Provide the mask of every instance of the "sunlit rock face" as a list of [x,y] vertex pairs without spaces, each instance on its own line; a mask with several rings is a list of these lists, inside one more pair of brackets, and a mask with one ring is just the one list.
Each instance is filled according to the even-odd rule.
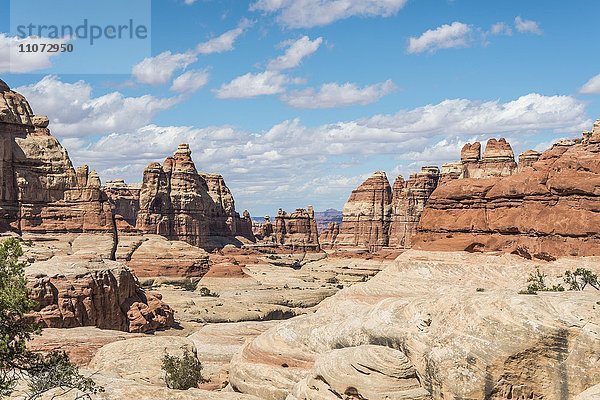
[[236,235],[253,241],[251,219],[247,212],[241,217],[235,210],[234,200],[221,175],[198,173],[191,157],[191,152],[187,144],[181,144],[173,156],[167,158],[162,165],[156,162],[150,164],[145,168],[139,199],[139,210],[136,222],[136,228],[145,233],[159,234],[171,239],[182,240],[199,247],[214,248],[230,243],[236,243]]
[[[498,174],[481,179],[467,177],[450,181],[438,187],[430,197],[420,222],[414,244],[416,248],[434,250],[499,250],[519,253],[533,257],[564,256],[600,255],[600,139],[600,125],[598,121],[591,132],[585,132],[582,139],[562,141],[543,153],[527,152],[521,154],[519,168],[510,175]],[[493,167],[496,172],[512,168],[509,158],[511,153],[506,145],[494,145],[494,157],[505,166]]]
[[10,90],[5,83],[0,82],[0,230],[6,231],[29,232],[111,231],[114,225],[110,208],[106,197],[100,188],[100,179],[95,171],[90,172],[87,166],[74,169],[67,152],[49,130],[49,118],[35,115],[26,99],[20,94]]

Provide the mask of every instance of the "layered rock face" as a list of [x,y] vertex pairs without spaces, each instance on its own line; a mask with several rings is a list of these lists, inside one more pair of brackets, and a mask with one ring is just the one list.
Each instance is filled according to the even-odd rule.
[[300,249],[305,250],[316,251],[320,250],[319,238],[317,226],[312,205],[305,209],[299,209],[289,214],[280,208],[273,224],[273,234],[275,238],[275,242],[279,245],[295,250]]
[[[414,247],[422,249],[458,250],[469,249],[516,251],[533,256],[547,254],[554,256],[567,255],[600,255],[600,124],[596,123],[592,132],[584,133],[584,139],[563,142],[555,145],[541,155],[537,161],[530,162],[517,173],[510,176],[498,176],[485,179],[461,179],[452,181],[440,186],[431,196],[421,219]],[[526,158],[534,159],[538,155],[525,153]]]
[[47,127],[49,123],[48,117],[34,115],[27,101],[22,95],[10,90],[5,83],[1,81],[0,89],[0,230],[4,231],[11,230],[21,232],[111,231],[114,225],[110,208],[106,197],[100,188],[100,180],[95,171],[90,172],[87,166],[74,169],[66,151],[50,133]]
[[564,271],[582,267],[600,273],[598,258],[584,259],[565,258],[552,262],[532,261],[510,254],[491,255],[466,253],[424,252],[409,250],[401,255],[393,264],[365,283],[354,285],[323,301],[316,312],[288,320],[272,328],[245,345],[232,359],[229,382],[236,391],[274,400],[351,398],[356,399],[570,399],[600,381],[600,364],[596,361],[600,346],[600,332],[595,327],[600,324],[596,291],[540,293],[534,296],[519,294],[531,273],[540,267],[553,285]]
[[174,311],[162,301],[161,295],[155,292],[146,292],[140,289],[136,277],[120,263],[101,260],[84,260],[74,257],[54,257],[50,260],[36,263],[26,269],[31,295],[37,304],[35,312],[29,315],[34,321],[45,327],[54,328],[69,328],[87,326],[131,332],[144,332],[172,326],[174,322]]
[[392,215],[389,234],[388,246],[392,247],[405,248],[410,247],[412,236],[414,235],[423,210],[431,194],[437,186],[440,178],[440,170],[436,167],[423,167],[420,173],[411,175],[407,182],[399,175],[394,183],[392,197]]
[[436,188],[440,179],[440,170],[436,167],[423,167],[420,172],[412,175],[406,181],[399,175],[391,188],[384,172],[376,172],[355,190],[353,191],[344,208],[342,226],[330,225],[329,229],[322,233],[323,241],[328,244],[332,243],[333,247],[357,247],[366,249],[370,251],[376,251],[384,247],[392,247],[403,248],[410,247],[411,238],[414,234],[423,209],[430,195]]
[[145,233],[159,234],[171,239],[182,240],[199,247],[211,248],[220,247],[227,243],[236,243],[235,237],[245,235],[249,239],[253,239],[250,215],[246,211],[241,219],[235,210],[233,197],[224,182],[222,176],[215,174],[202,174],[197,171],[191,157],[191,152],[187,144],[181,144],[173,157],[168,157],[163,164],[151,163],[145,170],[140,195],[140,210],[137,217],[136,228]]
[[377,171],[357,188],[352,192],[343,209],[343,216],[342,225],[336,238],[335,245],[340,246],[363,247],[372,250],[387,246],[388,242],[388,236],[392,210],[392,191],[385,172]]
[[[118,221],[122,220],[131,228],[135,228],[138,213],[139,211],[139,201],[141,188],[141,184],[128,184],[122,179],[112,180],[106,182],[102,189],[106,194],[111,205],[114,213]],[[127,226],[119,226],[119,230],[125,230]]]

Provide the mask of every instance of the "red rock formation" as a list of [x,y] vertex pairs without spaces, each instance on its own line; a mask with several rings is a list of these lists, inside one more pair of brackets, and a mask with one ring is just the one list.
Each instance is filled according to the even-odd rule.
[[461,151],[461,161],[463,165],[463,178],[484,178],[496,176],[509,176],[516,172],[517,166],[511,146],[502,138],[498,140],[494,139],[488,140],[482,159],[479,158],[480,145],[478,141],[473,144],[466,144]]
[[322,248],[332,248],[335,246],[336,240],[340,230],[340,224],[334,222],[330,222],[328,227],[319,235],[319,241]]
[[542,153],[533,150],[529,150],[524,152],[519,155],[518,172],[522,172],[525,168],[530,167],[537,161],[538,161],[542,154]]
[[249,214],[241,218],[235,211],[233,196],[225,184],[221,175],[213,174],[202,174],[197,171],[191,157],[191,152],[187,144],[181,144],[173,157],[168,157],[163,164],[151,163],[145,170],[140,196],[140,210],[137,217],[136,228],[143,232],[159,234],[171,239],[182,240],[197,246],[210,249],[223,246],[228,243],[239,243],[234,237],[246,234],[248,239],[253,241],[251,220]]
[[137,279],[129,270],[118,263],[114,262],[71,260],[67,257],[38,263],[28,268],[28,285],[31,290],[31,295],[37,304],[35,311],[29,317],[37,323],[45,327],[58,328],[69,328],[85,326],[95,326],[102,329],[109,329],[133,332],[144,332],[172,326],[174,322],[174,314],[172,309],[162,301],[162,296],[155,292],[145,292],[138,287]]
[[137,216],[139,209],[139,200],[141,188],[141,184],[127,184],[121,179],[108,181],[106,182],[102,189],[106,194],[110,203],[114,213],[118,220],[122,219],[128,226],[119,226],[119,230],[130,230],[134,228],[136,224]]
[[392,199],[392,214],[389,235],[388,246],[399,248],[410,248],[411,239],[415,232],[423,210],[431,194],[437,186],[440,178],[440,170],[436,167],[423,167],[420,173],[411,175],[408,181],[404,181],[403,176],[398,176],[393,186]]
[[376,250],[388,245],[388,235],[392,211],[392,191],[385,172],[377,171],[357,188],[351,194],[343,209],[342,225],[337,236],[335,243],[336,247],[357,247],[372,250]]
[[316,251],[320,251],[319,237],[316,222],[314,218],[314,211],[311,205],[306,209],[296,209],[296,211],[289,214],[280,209],[276,217],[273,227],[273,235],[275,238],[275,243],[279,245],[293,250]]
[[6,84],[0,80],[0,230],[51,232],[111,231],[113,226],[112,214],[106,197],[100,189],[100,180],[95,171],[89,172],[87,165],[75,171],[66,151],[50,133],[47,127],[49,122],[47,117],[34,115],[26,99],[21,95],[10,90]]
[[442,165],[440,176],[439,185],[441,185],[449,181],[456,179],[460,179],[463,173],[463,166],[462,162],[453,162],[447,163]]
[[270,216],[264,216],[264,221],[261,225],[260,223],[253,225],[253,233],[256,238],[260,240],[271,237],[273,234],[273,226],[270,220]]
[[344,247],[353,247],[376,251],[384,247],[404,248],[409,247],[411,238],[414,233],[423,209],[430,195],[437,186],[440,178],[440,170],[436,167],[423,167],[421,172],[412,175],[406,182],[402,176],[397,176],[392,190],[384,172],[376,172],[354,191],[344,207],[343,218],[341,228],[334,225],[322,234],[323,241],[328,246],[332,245],[337,248]]
[[432,194],[421,219],[414,247],[421,249],[459,250],[470,249],[513,251],[519,249],[533,255],[546,253],[553,256],[576,255],[600,255],[600,125],[595,125],[592,134],[585,134],[583,140],[569,141],[557,144],[542,154],[538,161],[512,176],[494,177],[486,179],[458,179],[442,185]]

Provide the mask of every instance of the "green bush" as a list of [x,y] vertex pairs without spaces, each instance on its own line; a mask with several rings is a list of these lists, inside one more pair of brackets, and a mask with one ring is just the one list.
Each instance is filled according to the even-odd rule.
[[27,377],[30,392],[27,399],[37,399],[44,393],[55,388],[59,388],[69,391],[74,389],[87,393],[96,393],[103,390],[90,379],[80,375],[76,366],[71,363],[65,353],[55,352],[45,356],[27,350],[26,344],[34,334],[40,333],[40,328],[24,316],[34,310],[35,302],[31,300],[29,291],[26,286],[26,280],[24,272],[25,264],[18,260],[23,254],[20,242],[12,238],[0,243],[0,397],[9,396],[13,391],[19,377]]
[[567,270],[563,276],[564,281],[570,288],[570,290],[576,290],[574,291],[584,290],[587,285],[589,285],[597,290],[600,290],[600,284],[598,278],[598,276],[591,271],[587,269],[582,268],[578,268],[573,272]]
[[548,287],[545,282],[546,275],[540,272],[538,267],[535,272],[530,275],[527,281],[529,284],[525,291],[520,291],[519,293],[533,294],[537,292],[544,291],[561,292],[565,290],[561,284],[555,285]]
[[189,279],[186,279],[186,280],[176,285],[187,291],[192,291],[192,292],[196,290],[198,285],[198,281],[194,282]]
[[200,362],[192,352],[187,347],[183,347],[183,355],[180,357],[167,354],[162,358],[162,370],[165,371],[165,382],[168,388],[179,390],[186,390],[192,388],[197,388],[200,383],[204,382],[202,375],[202,366]]
[[65,392],[72,388],[88,394],[94,394],[105,391],[104,389],[96,385],[94,381],[79,374],[78,367],[71,363],[65,352],[53,352],[45,356],[40,356],[37,364],[28,371],[28,386],[31,394],[28,399],[35,399],[46,392],[56,388],[61,388]]
[[211,290],[206,287],[202,287],[200,290],[200,295],[204,297],[219,297],[219,294],[212,292],[211,291]]

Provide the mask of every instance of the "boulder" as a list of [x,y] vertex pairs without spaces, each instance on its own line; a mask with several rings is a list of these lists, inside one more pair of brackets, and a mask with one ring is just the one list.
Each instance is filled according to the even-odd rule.
[[37,262],[25,268],[32,299],[38,304],[30,318],[44,327],[53,328],[70,328],[87,326],[131,332],[145,332],[172,326],[174,322],[174,311],[163,302],[160,293],[142,291],[135,277],[122,263],[100,259],[85,259],[75,256],[56,256],[47,261]]

